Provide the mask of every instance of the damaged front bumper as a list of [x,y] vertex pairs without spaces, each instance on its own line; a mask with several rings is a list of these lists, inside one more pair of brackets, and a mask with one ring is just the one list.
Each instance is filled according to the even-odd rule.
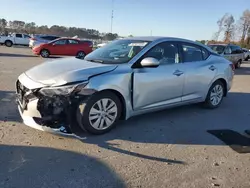
[[35,89],[31,90],[27,88],[18,80],[16,84],[16,89],[18,108],[20,114],[23,120],[24,124],[35,129],[52,133],[57,134],[69,135],[72,134],[72,127],[74,123],[73,120],[75,115],[74,110],[74,104],[78,101],[82,99],[87,96],[79,96],[75,93],[65,96],[59,95],[45,96],[38,91],[41,89]]

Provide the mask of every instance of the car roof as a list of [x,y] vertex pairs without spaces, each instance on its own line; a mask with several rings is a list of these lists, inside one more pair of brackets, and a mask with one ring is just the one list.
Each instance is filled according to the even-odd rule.
[[169,37],[157,36],[142,36],[140,37],[131,37],[120,39],[121,40],[139,40],[150,41],[165,40],[176,40],[186,42],[194,42],[194,41],[186,39],[173,37]]
[[207,44],[210,45],[216,45],[223,46],[227,46],[229,44]]
[[202,46],[202,47],[207,49],[208,51],[212,52],[212,51],[208,46],[201,43],[196,42],[191,40],[180,38],[174,37],[170,37],[154,36],[143,36],[141,37],[131,37],[120,39],[118,40],[138,40],[154,42],[155,41],[159,42],[164,41],[172,41],[185,42],[190,43],[196,45]]
[[61,37],[56,40],[62,39],[75,40],[80,40],[78,38],[66,37]]

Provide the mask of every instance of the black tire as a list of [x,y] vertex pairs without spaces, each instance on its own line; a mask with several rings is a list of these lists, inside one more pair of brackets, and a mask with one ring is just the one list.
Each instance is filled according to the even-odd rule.
[[[206,99],[204,103],[204,107],[211,109],[214,109],[219,107],[223,100],[225,93],[224,94],[225,90],[225,87],[223,83],[219,80],[218,80],[214,82],[210,88],[206,97]],[[217,85],[221,86],[222,88],[222,95],[221,99],[218,104],[214,105],[212,102],[210,97],[213,90]]]
[[76,55],[76,57],[80,59],[84,59],[84,58],[86,55],[86,53],[82,51],[79,51]]
[[[115,127],[116,122],[118,121],[121,115],[121,113],[122,107],[121,102],[117,96],[112,92],[107,91],[103,91],[105,92],[102,92],[94,94],[85,100],[79,103],[78,106],[76,113],[78,125],[82,128],[82,130],[86,131],[92,134],[98,135],[103,134],[108,132]],[[91,124],[89,118],[90,111],[92,107],[94,107],[99,100],[101,100],[102,99],[110,99],[116,104],[117,110],[117,114],[114,121],[113,122],[110,126],[103,129],[102,130],[94,128]],[[106,121],[103,120],[105,123],[106,125]]]
[[5,41],[5,46],[10,47],[12,47],[13,43],[12,41],[8,40]]
[[235,65],[236,70],[237,69],[241,67],[241,65],[242,61],[240,59]]
[[48,58],[50,56],[50,52],[48,50],[44,49],[42,49],[40,53],[41,57],[46,58]]
[[250,56],[246,56],[248,57],[244,60],[247,61],[250,59]]

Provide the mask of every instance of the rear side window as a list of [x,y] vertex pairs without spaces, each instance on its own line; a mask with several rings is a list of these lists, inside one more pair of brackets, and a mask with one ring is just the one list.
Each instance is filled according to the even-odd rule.
[[55,42],[53,43],[56,45],[65,45],[67,42],[67,40],[63,39],[62,40],[58,40]]
[[242,53],[242,49],[238,46],[230,46],[232,53],[233,54],[238,54]]
[[22,38],[22,34],[16,34],[17,39],[18,38]]
[[207,54],[204,54],[203,53],[200,47],[190,44],[182,44],[181,46],[183,54],[183,62],[192,62],[203,61],[203,55],[205,56]]
[[69,44],[78,44],[79,42],[75,40],[68,40]]
[[54,40],[59,38],[60,37],[52,36],[44,36],[40,38],[50,41]]

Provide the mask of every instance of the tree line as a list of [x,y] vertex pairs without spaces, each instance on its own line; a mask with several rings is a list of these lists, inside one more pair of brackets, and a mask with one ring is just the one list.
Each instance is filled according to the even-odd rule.
[[242,47],[250,48],[250,10],[248,9],[244,11],[243,12],[239,20],[235,20],[234,16],[232,14],[228,13],[225,14],[217,21],[218,29],[214,34],[211,42],[217,43],[219,42],[230,43],[234,43],[239,45]]
[[117,33],[102,33],[95,29],[91,29],[74,27],[68,27],[56,25],[49,27],[45,25],[38,26],[35,22],[27,23],[23,21],[18,20],[8,21],[4,18],[0,18],[0,34],[8,35],[10,33],[15,33],[38,34],[44,34],[55,35],[63,37],[70,37],[77,36],[80,38],[92,39],[97,40],[95,39],[108,40],[113,40],[119,37]]

